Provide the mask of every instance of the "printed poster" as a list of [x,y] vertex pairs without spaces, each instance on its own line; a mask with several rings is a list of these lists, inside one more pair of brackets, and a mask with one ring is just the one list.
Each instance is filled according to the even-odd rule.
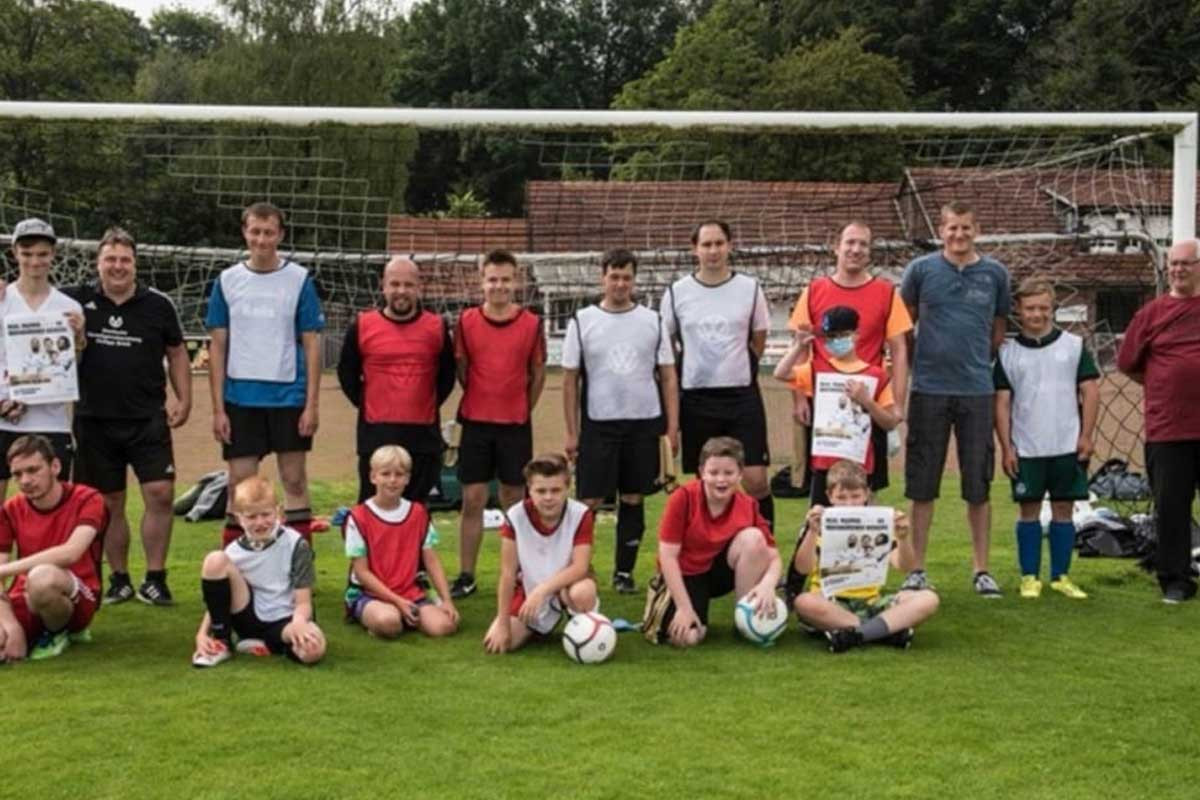
[[822,594],[828,598],[847,590],[866,587],[881,587],[886,583],[889,557],[895,540],[895,510],[889,507],[861,506],[839,506],[825,508],[821,522],[820,575]]
[[67,320],[61,313],[46,314],[18,314],[6,316],[3,321],[7,370],[8,396],[13,400],[30,405],[78,401],[79,397],[74,342],[74,337]]
[[874,376],[821,372],[815,374],[814,386],[812,455],[851,460],[860,464],[865,463],[870,442],[872,422],[869,413],[847,395],[845,387],[848,380],[858,380],[866,386],[869,394],[874,397],[878,381]]

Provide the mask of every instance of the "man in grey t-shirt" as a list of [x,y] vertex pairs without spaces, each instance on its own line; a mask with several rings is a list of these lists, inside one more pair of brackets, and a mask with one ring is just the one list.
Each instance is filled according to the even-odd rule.
[[928,586],[924,565],[935,500],[938,496],[951,428],[955,432],[963,498],[968,504],[967,517],[973,541],[974,590],[983,597],[1000,598],[1000,589],[988,571],[990,535],[989,491],[994,469],[992,361],[1004,335],[1011,304],[1009,271],[1000,263],[976,252],[975,240],[979,230],[972,207],[956,201],[942,207],[939,231],[944,249],[913,260],[904,271],[900,292],[917,327],[908,411],[905,472],[907,497],[912,501],[911,515],[912,541],[918,565],[907,577],[901,589],[917,590]]

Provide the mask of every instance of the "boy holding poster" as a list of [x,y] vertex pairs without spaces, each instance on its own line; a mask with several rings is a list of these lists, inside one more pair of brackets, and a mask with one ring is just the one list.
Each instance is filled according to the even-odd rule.
[[[18,265],[19,277],[14,283],[0,290],[0,325],[3,329],[3,343],[0,347],[0,371],[3,375],[3,384],[0,388],[0,452],[6,452],[16,439],[25,434],[41,434],[50,441],[60,466],[59,478],[64,479],[71,474],[74,451],[71,434],[71,402],[78,397],[73,351],[84,348],[82,306],[50,284],[50,272],[55,256],[56,236],[52,226],[41,219],[31,218],[20,222],[14,227],[12,250]],[[7,465],[0,463],[0,499],[4,494],[11,474]],[[68,352],[60,352],[59,340],[67,336]],[[69,360],[72,368],[65,372],[61,366]]]
[[871,421],[884,430],[893,430],[900,423],[888,374],[880,367],[871,365],[858,358],[855,347],[860,315],[848,306],[834,306],[821,316],[819,335],[824,338],[833,371],[814,370],[811,354],[812,332],[798,330],[791,346],[775,368],[775,377],[791,386],[805,398],[813,397],[811,467],[813,476],[811,507],[829,505],[826,474],[834,463],[845,458],[864,467],[869,475],[874,468],[874,449],[871,445]]
[[[907,649],[910,645],[916,628],[930,618],[939,607],[939,596],[931,589],[882,594],[889,560],[898,568],[907,570],[913,561],[906,520],[890,508],[869,506],[868,473],[862,466],[843,459],[827,469],[827,487],[832,507],[811,506],[789,569],[787,591],[791,605],[802,623],[823,632],[833,654],[867,643],[880,642]],[[808,575],[806,592],[803,576]]]

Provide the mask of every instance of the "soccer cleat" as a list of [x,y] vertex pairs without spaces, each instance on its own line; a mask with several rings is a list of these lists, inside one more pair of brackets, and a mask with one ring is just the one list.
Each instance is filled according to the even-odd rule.
[[902,583],[899,588],[900,591],[917,591],[932,588],[924,569],[918,569],[909,572]]
[[68,633],[68,639],[71,644],[91,644],[94,640],[90,628],[86,628],[80,631]]
[[844,628],[824,631],[830,653],[842,653],[863,643],[861,632],[856,628]]
[[230,650],[228,644],[220,639],[214,640],[217,647],[216,652],[211,654],[198,652],[193,655],[192,662],[193,667],[204,668],[213,667],[232,658],[233,654]]
[[104,595],[102,601],[103,605],[113,605],[123,603],[131,599],[136,595],[133,587],[127,578],[118,579],[115,575],[110,580],[110,587]]
[[259,657],[271,656],[271,652],[263,639],[251,638],[239,639],[236,645],[236,650],[238,654],[249,655]]
[[137,599],[147,604],[157,606],[171,606],[175,604],[170,591],[165,581],[146,579],[139,587],[136,593]]
[[61,655],[69,645],[69,639],[66,631],[62,630],[52,634],[48,631],[43,631],[38,640],[30,650],[28,656],[30,661],[43,660]]
[[1042,582],[1034,575],[1023,575],[1021,579],[1020,590],[1020,595],[1022,598],[1033,599],[1039,598],[1043,587]]
[[1188,598],[1183,590],[1178,587],[1170,587],[1163,592],[1162,603],[1172,605],[1177,605],[1182,603]]
[[629,573],[617,572],[613,575],[612,583],[613,589],[620,594],[632,594],[637,592],[637,588],[634,580]]
[[474,593],[477,589],[477,585],[473,574],[464,572],[459,574],[451,586],[451,598],[458,599],[464,598]]
[[914,628],[909,627],[896,632],[883,639],[881,643],[900,649],[906,650],[910,648],[915,634]]
[[1065,574],[1050,583],[1051,589],[1058,592],[1071,599],[1085,599],[1089,596],[1069,579],[1068,575]]
[[973,586],[976,593],[986,599],[998,599],[1002,598],[1002,593],[997,583],[991,575],[985,571],[976,572],[973,579]]

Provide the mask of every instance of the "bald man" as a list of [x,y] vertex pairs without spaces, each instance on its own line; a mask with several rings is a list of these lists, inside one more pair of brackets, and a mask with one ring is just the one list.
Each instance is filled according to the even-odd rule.
[[393,443],[405,447],[412,457],[413,467],[404,498],[423,502],[440,476],[442,447],[439,409],[454,387],[456,364],[448,330],[441,317],[421,307],[421,284],[418,266],[406,257],[394,257],[385,266],[381,279],[382,308],[361,312],[346,331],[337,371],[342,392],[359,409],[356,442],[359,477],[359,503],[375,493],[369,477],[369,459],[375,448]]

